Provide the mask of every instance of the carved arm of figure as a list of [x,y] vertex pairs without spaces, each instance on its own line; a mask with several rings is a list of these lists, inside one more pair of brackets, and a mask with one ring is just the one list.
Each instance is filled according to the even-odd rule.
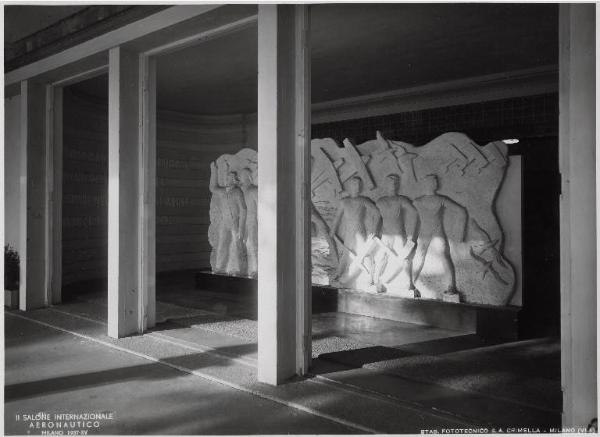
[[210,163],[211,174],[210,178],[209,187],[211,193],[215,194],[223,191],[224,188],[223,188],[218,185],[217,176],[218,178],[217,172],[217,168],[215,163],[214,161]]

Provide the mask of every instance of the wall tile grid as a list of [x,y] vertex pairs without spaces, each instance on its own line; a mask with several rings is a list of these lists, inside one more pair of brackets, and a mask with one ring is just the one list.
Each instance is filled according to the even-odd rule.
[[319,124],[312,127],[312,138],[332,138],[340,142],[345,138],[351,138],[356,144],[374,138],[375,132],[379,129],[386,138],[403,141],[416,145],[421,145],[444,133],[455,131],[464,133],[480,144],[499,139],[547,136],[556,136],[558,127],[558,94],[544,94],[540,95],[445,107],[425,110]]

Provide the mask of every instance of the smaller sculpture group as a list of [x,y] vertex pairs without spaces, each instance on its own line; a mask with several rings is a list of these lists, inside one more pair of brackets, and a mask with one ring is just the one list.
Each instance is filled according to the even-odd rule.
[[232,171],[227,171],[225,187],[219,186],[217,178],[217,166],[213,161],[210,166],[211,174],[209,187],[212,194],[218,201],[218,231],[213,270],[217,273],[222,273],[245,276],[256,277],[257,273],[258,240],[257,229],[257,186],[253,183],[250,169],[245,168],[236,172]]
[[415,286],[429,252],[435,249],[437,261],[440,265],[440,271],[445,273],[444,284],[444,297],[450,300],[459,300],[454,265],[452,261],[448,234],[456,235],[454,231],[444,228],[444,215],[448,209],[454,209],[460,219],[455,223],[459,230],[459,241],[464,241],[466,234],[467,214],[463,207],[449,198],[438,193],[438,180],[436,175],[428,175],[421,181],[424,185],[424,194],[412,201],[407,197],[399,194],[400,178],[395,174],[389,174],[385,180],[385,194],[375,202],[362,194],[362,179],[357,176],[351,177],[345,184],[348,197],[340,199],[336,216],[330,234],[341,254],[335,278],[341,285],[355,282],[359,276],[367,278],[366,290],[372,292],[385,292],[390,283],[399,275],[404,275],[408,288],[414,297],[420,297],[420,293]]

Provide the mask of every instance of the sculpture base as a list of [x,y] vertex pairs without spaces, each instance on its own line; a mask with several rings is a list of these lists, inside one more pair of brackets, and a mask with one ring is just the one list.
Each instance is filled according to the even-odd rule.
[[[406,298],[381,294],[373,294],[352,290],[313,285],[312,290],[312,313],[340,312],[385,319],[477,334],[484,339],[513,341],[518,339],[518,314],[521,308],[510,306],[495,306],[448,302],[438,300]],[[257,279],[214,274],[208,270],[196,273],[196,288],[240,294],[257,294]]]
[[442,296],[442,300],[445,302],[460,303],[460,295],[457,293],[443,293]]
[[195,274],[195,283],[197,289],[204,289],[214,291],[225,292],[237,294],[257,294],[257,279],[243,276],[236,276],[217,273],[210,271],[202,271]]

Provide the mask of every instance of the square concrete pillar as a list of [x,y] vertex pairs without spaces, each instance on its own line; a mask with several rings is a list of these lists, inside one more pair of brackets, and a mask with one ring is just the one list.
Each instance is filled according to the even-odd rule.
[[305,374],[310,363],[311,350],[310,325],[311,321],[310,200],[310,84],[309,11],[306,5],[272,5],[260,4],[258,16],[258,277],[258,380],[275,385],[297,374]]
[[148,163],[147,136],[144,132],[145,94],[143,87],[146,75],[138,54],[116,47],[109,51],[109,170],[108,193],[108,335],[117,338],[142,332],[154,322],[154,289],[149,287],[145,279],[147,274],[153,275],[154,264],[153,251],[148,259],[147,245],[154,242],[153,228],[149,234],[146,213],[154,214],[153,208],[148,208],[148,196],[154,199],[153,192],[148,187],[148,177],[153,178],[155,173],[148,166],[154,167],[156,162]]
[[63,151],[63,88],[59,86],[46,85],[46,168],[47,182],[46,209],[47,213],[46,230],[47,239],[46,256],[46,286],[49,304],[59,304],[62,300],[62,195]]
[[46,155],[46,90],[44,85],[31,80],[21,81],[20,148],[20,224],[20,274],[19,307],[23,311],[48,306],[48,275],[46,263],[46,253],[47,243],[46,239],[47,211],[46,198],[47,194]]
[[562,178],[561,197],[561,343],[563,402],[563,427],[586,427],[597,414],[597,298],[596,181],[596,38],[595,20],[596,6],[592,4],[561,4],[559,11],[559,36],[560,40],[559,63],[559,104],[560,108],[559,129],[559,166]]

